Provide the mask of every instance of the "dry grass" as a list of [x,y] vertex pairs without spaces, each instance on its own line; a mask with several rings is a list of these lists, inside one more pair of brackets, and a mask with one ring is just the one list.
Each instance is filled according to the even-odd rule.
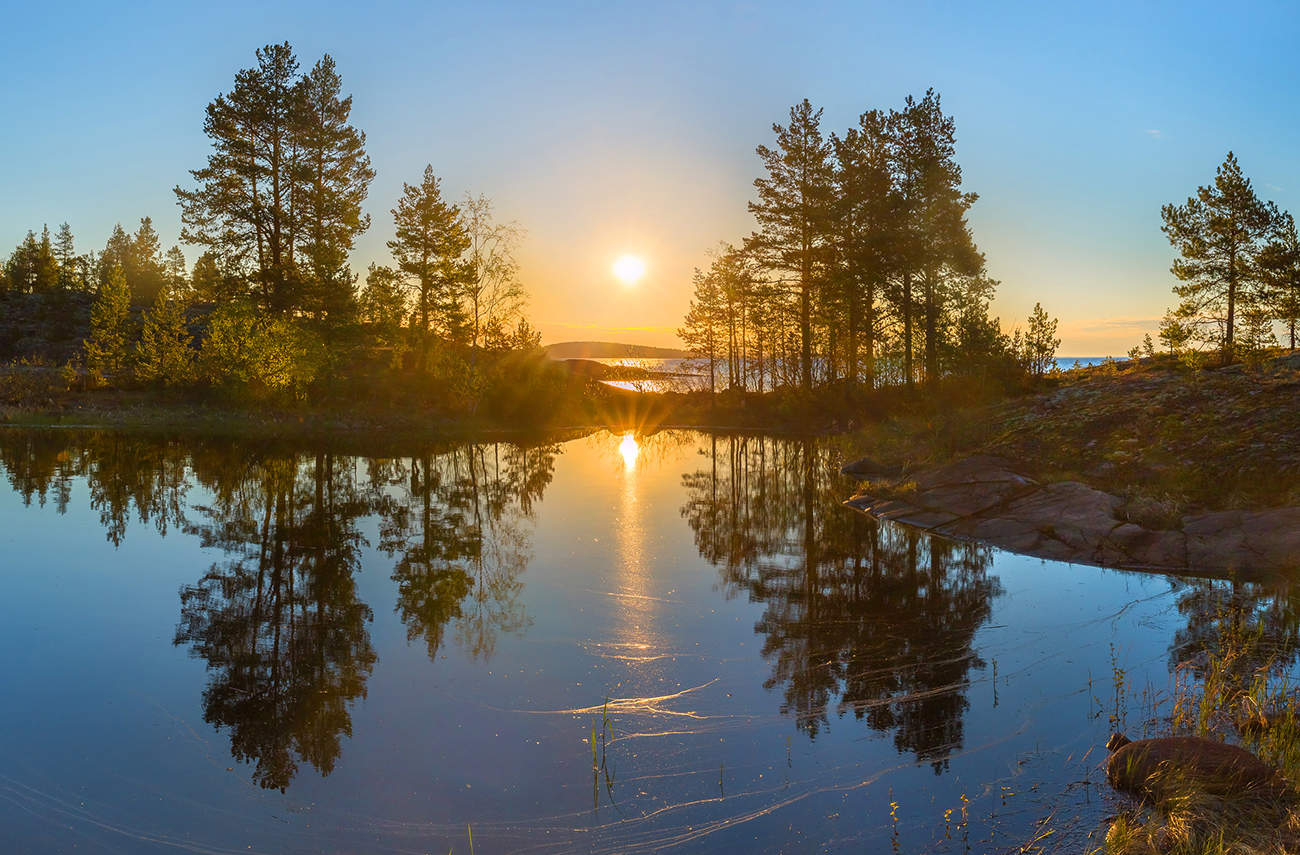
[[1259,660],[1262,638],[1226,613],[1219,617],[1228,628],[1221,645],[1200,662],[1184,662],[1178,670],[1172,710],[1163,725],[1173,734],[1203,736],[1237,742],[1280,771],[1283,784],[1251,792],[1211,793],[1178,779],[1176,770],[1161,770],[1152,788],[1162,795],[1156,804],[1134,804],[1112,821],[1102,846],[1094,855],[1277,855],[1300,852],[1300,715],[1300,697],[1271,657]]

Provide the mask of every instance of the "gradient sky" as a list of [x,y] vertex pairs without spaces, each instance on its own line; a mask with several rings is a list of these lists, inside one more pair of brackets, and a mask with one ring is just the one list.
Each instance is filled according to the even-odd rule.
[[[482,192],[529,231],[520,255],[533,318],[549,341],[596,338],[671,345],[689,299],[691,271],[720,240],[738,241],[754,227],[745,207],[760,165],[753,149],[803,96],[825,108],[824,130],[845,129],[865,108],[893,106],[933,85],[956,120],[966,188],[981,194],[970,220],[992,276],[1003,282],[994,308],[1008,328],[1038,301],[1061,320],[1062,354],[1122,354],[1171,304],[1170,248],[1159,228],[1161,203],[1184,200],[1233,149],[1261,196],[1300,213],[1294,149],[1300,137],[1296,43],[1300,13],[1287,3],[1228,4],[876,3],[308,3],[22,4],[8,9],[0,71],[0,252],[7,252],[28,229],[70,221],[81,249],[102,247],[113,224],[151,215],[167,246],[179,235],[179,215],[171,189],[206,160],[202,109],[267,42],[290,40],[305,68],[326,51],[335,57],[378,174],[366,205],[374,220],[353,254],[354,269],[389,261],[390,211],[402,187],[431,163],[450,196]],[[649,274],[635,289],[619,285],[608,268],[625,251],[644,256]]]

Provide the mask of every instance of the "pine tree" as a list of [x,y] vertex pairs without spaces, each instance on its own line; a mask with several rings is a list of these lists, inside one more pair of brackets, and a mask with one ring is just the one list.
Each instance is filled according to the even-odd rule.
[[1225,361],[1230,361],[1234,351],[1234,339],[1239,303],[1252,301],[1253,272],[1263,239],[1267,237],[1277,218],[1276,208],[1258,199],[1249,179],[1245,178],[1234,154],[1229,152],[1223,164],[1218,168],[1213,186],[1203,186],[1183,205],[1166,204],[1162,209],[1163,231],[1181,256],[1172,263],[1171,271],[1180,282],[1173,290],[1197,325],[1212,330],[1206,337],[1220,345]]
[[73,233],[68,222],[63,222],[59,228],[54,243],[54,254],[58,268],[58,279],[60,288],[66,291],[81,290],[85,284],[81,282],[80,271]]
[[29,231],[10,257],[6,270],[10,287],[19,293],[46,293],[57,288],[59,280],[59,270],[48,228],[44,228],[41,237],[37,238],[34,232]]
[[230,272],[215,251],[207,250],[197,258],[190,277],[191,292],[195,302],[221,304],[248,297],[246,283],[238,276]]
[[[940,97],[931,89],[919,103],[909,96],[902,111],[892,114],[900,196],[900,238],[897,250],[902,269],[903,285],[896,304],[904,323],[906,376],[911,384],[912,314],[919,307],[923,322],[926,381],[935,383],[939,375],[940,321],[949,296],[944,284],[947,270],[960,276],[975,276],[983,269],[983,260],[974,245],[965,220],[966,212],[976,199],[976,195],[960,191],[961,171],[955,159],[955,121],[942,113]],[[920,307],[914,304],[913,285],[920,285]]]
[[98,286],[102,288],[115,268],[120,269],[124,276],[132,264],[132,252],[131,239],[120,224],[116,223],[113,228],[103,250],[96,261]]
[[720,360],[721,331],[723,326],[722,298],[716,277],[710,273],[696,269],[693,280],[695,289],[683,326],[676,333],[696,360],[708,366],[709,393],[717,392],[717,366]]
[[1060,339],[1056,337],[1058,320],[1049,316],[1037,302],[1028,320],[1028,326],[1023,341],[1023,360],[1027,370],[1035,376],[1042,376],[1056,367],[1055,353],[1060,344]]
[[166,279],[165,267],[161,247],[161,242],[149,216],[140,219],[140,227],[130,239],[124,270],[134,305],[148,305],[153,303],[160,292]]
[[1254,302],[1244,306],[1240,314],[1239,333],[1236,343],[1236,352],[1247,365],[1257,369],[1261,364],[1269,349],[1278,345],[1273,331],[1273,319],[1267,308],[1261,302]]
[[58,287],[60,279],[59,266],[48,226],[44,226],[37,249],[34,266],[33,293],[49,293],[55,291]]
[[208,104],[203,128],[213,147],[205,167],[190,172],[198,186],[192,190],[174,188],[182,211],[182,241],[212,249],[231,266],[251,265],[260,300],[267,309],[290,312],[298,295],[295,267],[295,250],[300,226],[295,207],[301,187],[293,178],[301,171],[297,133],[300,121],[302,90],[298,85],[298,62],[288,42],[256,50],[257,67],[237,72],[232,90]]
[[371,326],[380,340],[392,344],[398,340],[402,323],[407,311],[406,299],[400,274],[389,267],[373,264],[369,267],[365,285],[360,296],[360,318]]
[[91,371],[111,378],[119,376],[126,367],[131,350],[130,293],[121,267],[114,267],[108,274],[91,308],[90,325],[90,335],[84,344],[86,364]]
[[352,97],[341,97],[341,80],[332,57],[325,55],[300,82],[299,114],[296,129],[299,168],[294,178],[302,184],[294,217],[301,223],[302,243],[299,256],[304,284],[301,307],[317,316],[346,314],[354,300],[353,277],[347,263],[356,238],[369,227],[369,217],[361,208],[375,174],[365,150],[365,134],[349,123]]
[[843,138],[832,135],[836,163],[835,184],[838,203],[835,207],[836,274],[832,280],[846,309],[847,375],[852,384],[859,379],[859,343],[862,351],[865,385],[872,387],[875,381],[875,354],[879,324],[878,305],[891,264],[897,197],[892,166],[888,117],[879,110],[862,113],[857,127],[849,129]]
[[426,165],[421,183],[417,185],[403,184],[403,194],[393,211],[396,238],[387,243],[401,271],[416,279],[415,327],[420,338],[422,357],[427,355],[430,336],[436,331],[451,337],[464,327],[464,316],[459,307],[458,292],[465,275],[461,257],[471,243],[456,205],[445,202],[431,165]]
[[189,278],[187,274],[187,264],[183,251],[177,246],[173,246],[166,253],[163,264],[165,285],[173,299],[186,299],[190,293],[191,287]]
[[1274,317],[1286,325],[1289,335],[1289,349],[1295,351],[1297,339],[1297,324],[1300,320],[1300,239],[1291,213],[1283,213],[1277,221],[1273,237],[1260,255],[1259,262],[1265,288],[1262,295]]
[[820,278],[828,261],[833,193],[833,168],[830,160],[831,146],[820,132],[821,109],[814,110],[808,99],[790,108],[788,125],[773,124],[772,128],[777,137],[775,149],[760,144],[756,150],[768,174],[755,180],[758,197],[748,208],[758,221],[759,229],[748,243],[768,267],[792,274],[798,297],[800,383],[805,392],[811,391],[813,380],[812,341],[812,311]]
[[191,378],[194,356],[191,346],[193,339],[187,328],[185,306],[173,291],[169,283],[164,283],[152,307],[144,316],[140,339],[135,348],[135,377],[143,382],[169,386],[184,384]]

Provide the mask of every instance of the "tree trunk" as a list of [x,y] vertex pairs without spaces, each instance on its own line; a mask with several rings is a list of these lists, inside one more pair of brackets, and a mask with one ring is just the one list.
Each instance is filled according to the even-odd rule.
[[850,283],[847,296],[848,302],[848,322],[847,363],[846,378],[851,386],[856,385],[858,378],[858,349],[859,301],[857,295],[856,283]]
[[864,384],[867,389],[874,389],[875,383],[875,362],[874,358],[875,332],[875,308],[874,304],[875,290],[875,283],[871,282],[866,287],[864,305],[865,311],[863,320],[865,337],[864,346],[865,356],[864,363]]
[[910,391],[913,387],[912,342],[911,281],[911,274],[908,270],[903,277],[903,288],[902,311],[904,326],[904,379],[905,385]]
[[812,385],[811,334],[811,276],[810,265],[805,261],[802,276],[800,300],[801,370],[801,381],[804,392],[810,392]]
[[1226,334],[1223,359],[1225,365],[1232,363],[1234,348],[1234,333],[1236,286],[1236,274],[1235,251],[1231,251],[1229,255],[1228,278],[1228,298],[1226,328]]
[[924,278],[925,320],[925,377],[927,386],[932,386],[937,383],[939,375],[937,360],[937,308],[935,296],[936,276],[935,271],[927,271]]

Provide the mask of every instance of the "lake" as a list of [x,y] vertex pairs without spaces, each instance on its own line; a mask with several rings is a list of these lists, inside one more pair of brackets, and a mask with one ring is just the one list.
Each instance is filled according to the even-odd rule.
[[149,438],[98,432],[0,430],[0,540],[6,596],[0,606],[5,702],[0,707],[0,823],[8,852],[470,852],[542,852],[1006,851],[1041,837],[1046,851],[1083,851],[1119,802],[1104,784],[1102,743],[1114,728],[1139,737],[1163,711],[1179,667],[1215,641],[1228,601],[1268,633],[1290,637],[1297,612],[1286,592],[1045,562],[875,522],[840,505],[855,487],[837,468],[860,450],[831,441],[662,432],[645,436],[604,432],[541,443],[459,443],[381,450]]
[[[588,360],[613,367],[628,367],[653,372],[661,372],[670,376],[647,377],[642,379],[606,380],[601,382],[613,387],[640,392],[683,392],[709,389],[707,363],[701,365],[699,360],[655,358],[595,358]],[[1063,371],[1100,365],[1112,357],[1056,357],[1057,367]],[[727,388],[725,360],[718,367],[719,376],[714,380],[720,388]]]

